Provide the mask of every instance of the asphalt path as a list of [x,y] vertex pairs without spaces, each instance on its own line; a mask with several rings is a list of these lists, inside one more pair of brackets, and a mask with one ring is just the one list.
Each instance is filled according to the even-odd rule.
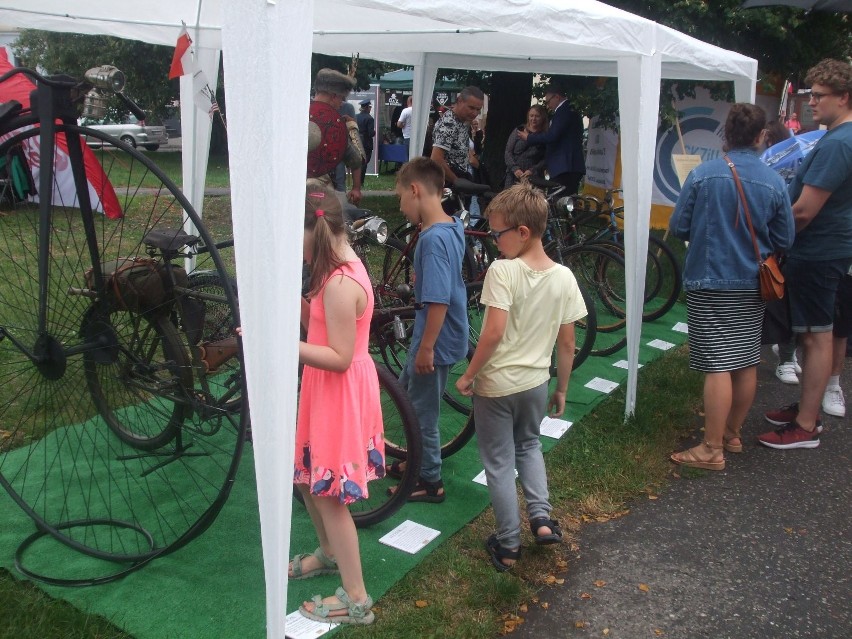
[[[756,443],[755,436],[772,428],[762,420],[764,411],[798,400],[798,386],[784,385],[774,377],[775,356],[767,348],[758,371],[758,394],[744,428],[744,454],[728,454],[725,472],[682,472],[654,499],[642,498],[629,505],[630,513],[620,519],[584,525],[579,536],[579,550],[570,561],[563,585],[547,589],[539,599],[548,606],[532,605],[512,638],[579,637],[699,639],[792,638],[849,639],[852,635],[852,435],[849,419],[826,417],[819,448],[775,451]],[[842,381],[852,414],[852,375],[848,358]],[[700,418],[696,418],[695,442],[700,441]]]

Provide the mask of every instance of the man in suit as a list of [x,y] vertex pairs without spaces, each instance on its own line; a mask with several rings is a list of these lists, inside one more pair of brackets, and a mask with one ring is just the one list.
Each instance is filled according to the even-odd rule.
[[583,147],[583,123],[581,115],[572,109],[566,98],[564,90],[556,85],[552,84],[545,90],[544,105],[553,113],[548,131],[538,133],[518,132],[518,137],[533,145],[545,145],[545,157],[549,180],[565,185],[571,194],[578,192],[580,182],[585,172],[585,163]]
[[365,154],[361,172],[361,180],[363,185],[365,179],[367,166],[371,158],[374,148],[375,126],[375,120],[371,114],[372,104],[370,100],[366,99],[360,102],[360,111],[356,117],[358,128]]

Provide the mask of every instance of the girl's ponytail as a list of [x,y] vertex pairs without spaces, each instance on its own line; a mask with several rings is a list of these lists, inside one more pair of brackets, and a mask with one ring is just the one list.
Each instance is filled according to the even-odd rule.
[[311,274],[309,297],[313,297],[321,291],[322,286],[331,273],[346,262],[333,250],[337,242],[337,237],[346,232],[343,220],[342,207],[336,193],[325,186],[320,180],[308,179],[306,185],[306,197],[304,227],[305,231],[313,231]]

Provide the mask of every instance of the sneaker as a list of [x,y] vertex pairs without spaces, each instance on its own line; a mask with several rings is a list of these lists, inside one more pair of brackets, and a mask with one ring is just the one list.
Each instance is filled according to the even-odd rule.
[[792,362],[787,362],[779,364],[776,368],[775,375],[780,381],[786,384],[799,384],[799,380],[796,371],[796,365]]
[[822,402],[822,408],[825,413],[837,417],[845,417],[845,402],[842,390],[839,386],[831,386],[826,388]]
[[793,367],[796,374],[798,375],[802,374],[802,369],[798,362],[798,359],[795,351],[793,352],[792,361]]
[[793,421],[773,431],[759,435],[757,439],[763,445],[776,449],[816,448],[820,444],[818,431],[810,432],[805,430],[799,426],[797,422]]
[[[777,426],[785,426],[795,421],[798,414],[799,406],[797,402],[773,411],[769,411],[765,413],[765,420],[771,424]],[[823,426],[821,420],[817,419],[815,431],[819,434],[823,432]]]

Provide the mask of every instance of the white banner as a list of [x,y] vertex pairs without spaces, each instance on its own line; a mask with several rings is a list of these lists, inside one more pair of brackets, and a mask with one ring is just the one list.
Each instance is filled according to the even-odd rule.
[[586,169],[585,184],[606,190],[613,188],[615,176],[619,136],[614,130],[596,127],[596,118],[590,122],[587,146]]

